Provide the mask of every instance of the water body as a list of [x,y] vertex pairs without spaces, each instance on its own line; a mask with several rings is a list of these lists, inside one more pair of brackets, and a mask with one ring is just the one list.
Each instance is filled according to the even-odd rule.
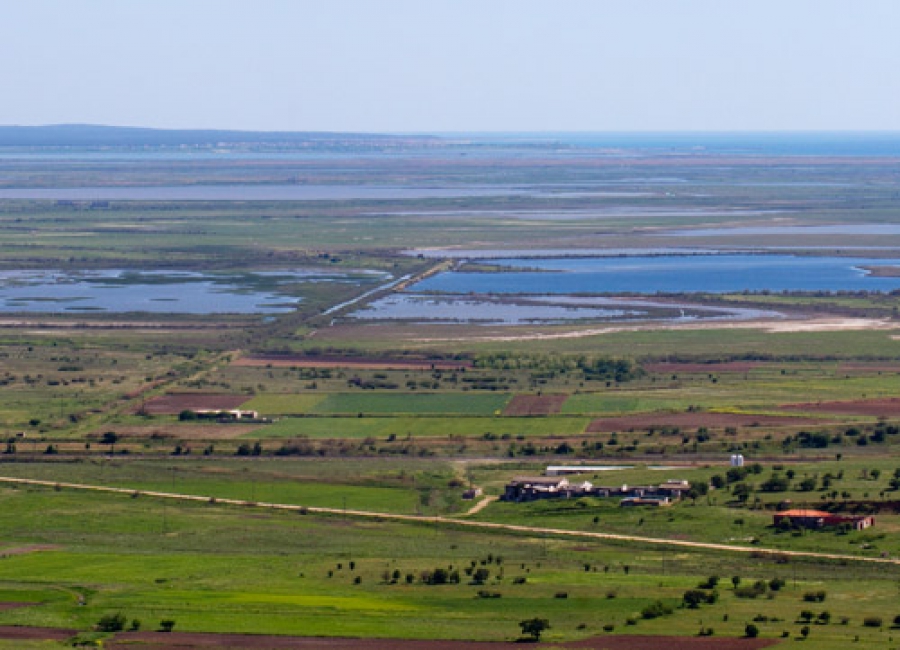
[[428,187],[345,185],[207,185],[124,187],[23,188],[0,189],[0,199],[93,201],[98,200],[143,201],[330,201],[353,200],[382,200],[504,196],[525,194],[534,195],[539,193],[508,186],[491,187],[487,186]]
[[[890,265],[890,260],[873,258],[811,257],[780,255],[724,254],[720,255],[656,256],[538,259],[531,258],[497,259],[491,262],[514,270],[507,272],[446,272],[427,279],[413,287],[418,292],[509,294],[633,293],[639,294],[708,292],[719,293],[750,291],[891,291],[900,288],[900,278],[871,276],[860,267]],[[516,267],[539,270],[516,271]]]
[[680,322],[703,320],[743,320],[780,317],[776,312],[746,308],[718,308],[692,305],[685,303],[674,304],[655,301],[584,296],[529,296],[512,299],[487,295],[473,296],[429,295],[404,293],[384,297],[348,315],[351,319],[367,321],[387,321],[426,324],[535,325],[570,324],[578,322],[606,323],[657,320]]
[[276,314],[292,311],[302,298],[280,290],[280,286],[303,281],[359,281],[348,277],[337,277],[333,274],[302,272],[280,272],[248,274],[208,274],[191,272],[118,270],[68,272],[53,270],[0,272],[0,313],[123,313],[128,312],[206,314]]

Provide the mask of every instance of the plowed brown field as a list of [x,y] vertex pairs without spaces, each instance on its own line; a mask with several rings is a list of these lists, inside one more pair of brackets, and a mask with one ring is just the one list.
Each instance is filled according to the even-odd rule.
[[900,416],[900,398],[882,398],[868,400],[840,401],[786,404],[781,407],[786,410],[794,410],[806,412],[873,416],[878,417],[895,417]]
[[504,416],[519,416],[546,415],[559,413],[563,405],[568,398],[568,395],[516,395],[509,402],[503,412]]
[[171,393],[151,399],[144,404],[143,409],[149,414],[154,415],[177,414],[185,410],[227,410],[236,409],[249,400],[250,396],[237,394],[172,393]]
[[678,427],[682,429],[695,429],[701,427],[712,429],[719,429],[729,427],[782,426],[805,426],[820,423],[819,419],[813,418],[743,414],[690,412],[670,413],[641,414],[594,419],[587,429],[590,433],[602,432],[642,430],[665,427]]
[[[198,650],[208,648],[223,648],[231,650],[506,650],[521,649],[531,644],[513,643],[428,640],[332,638],[188,633],[137,632],[119,634],[114,641],[107,643],[106,647],[112,650]],[[608,636],[561,644],[543,644],[539,647],[577,650],[759,650],[776,644],[777,640],[765,639],[633,636]]]

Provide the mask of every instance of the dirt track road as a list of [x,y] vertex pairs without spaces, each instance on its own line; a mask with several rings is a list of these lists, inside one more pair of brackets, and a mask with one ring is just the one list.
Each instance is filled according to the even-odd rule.
[[780,556],[892,565],[900,565],[900,559],[863,557],[849,555],[786,550],[758,547],[678,540],[588,531],[581,531],[467,520],[447,517],[410,515],[333,508],[311,507],[299,505],[270,503],[163,492],[7,477],[0,477],[0,483],[27,485],[65,489],[93,491],[129,495],[137,494],[155,498],[241,506],[284,511],[302,512],[360,518],[479,529],[489,531],[544,536],[631,542],[697,550],[711,550],[735,553],[754,553]]

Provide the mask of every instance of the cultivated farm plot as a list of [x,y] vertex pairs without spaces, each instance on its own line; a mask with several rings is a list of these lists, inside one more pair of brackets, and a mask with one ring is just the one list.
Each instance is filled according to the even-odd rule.
[[[112,650],[154,650],[175,645],[184,650],[199,650],[203,648],[230,648],[244,650],[269,650],[274,647],[283,650],[518,650],[523,646],[517,642],[492,642],[382,638],[331,638],[313,637],[184,633],[136,632],[117,635],[116,640],[106,646]],[[633,635],[625,636],[604,636],[565,644],[565,649],[640,650],[758,650],[777,644],[776,639],[736,639]]]
[[554,395],[515,395],[509,402],[504,410],[504,416],[525,416],[558,414],[569,396],[562,394],[556,394]]
[[246,438],[289,438],[293,437],[362,439],[372,437],[383,439],[393,435],[400,439],[411,436],[416,438],[458,436],[468,437],[503,436],[541,437],[551,435],[577,435],[583,433],[589,420],[582,417],[548,418],[514,418],[490,416],[470,417],[429,416],[337,417],[323,417],[284,418],[246,434]]
[[652,428],[675,427],[682,429],[693,429],[704,427],[711,429],[754,427],[785,427],[814,425],[822,422],[814,418],[758,414],[702,412],[663,412],[657,413],[627,415],[615,417],[599,418],[592,420],[587,430],[589,433],[640,430]]
[[167,415],[178,414],[185,410],[199,411],[204,410],[227,410],[236,409],[249,400],[248,395],[236,394],[184,393],[171,393],[148,400],[143,406],[143,410],[152,415]]
[[316,407],[326,398],[325,394],[294,393],[286,394],[274,394],[270,393],[256,396],[244,404],[244,408],[257,411],[262,415],[267,417],[275,415],[301,415],[313,412]]
[[847,401],[828,401],[809,403],[786,404],[781,407],[786,410],[793,410],[808,413],[819,413],[870,416],[881,418],[893,418],[900,417],[900,398],[883,398],[881,399],[867,399]]

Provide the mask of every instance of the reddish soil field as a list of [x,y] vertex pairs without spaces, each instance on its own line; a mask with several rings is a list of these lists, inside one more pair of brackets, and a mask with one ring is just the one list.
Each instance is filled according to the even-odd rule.
[[385,370],[395,369],[400,370],[453,370],[472,367],[472,362],[466,361],[395,359],[388,359],[369,357],[318,357],[279,355],[255,355],[238,358],[232,365],[257,367],[261,366],[309,368],[335,368]]
[[703,427],[718,429],[729,427],[778,426],[806,426],[820,423],[819,419],[798,417],[698,412],[692,413],[685,412],[681,413],[669,413],[643,414],[595,419],[589,425],[587,431],[592,433],[618,431],[645,430],[650,428],[677,427],[687,430]]
[[[125,438],[147,438],[155,436],[159,438],[170,438],[174,440],[197,440],[234,439],[259,429],[261,425],[229,423],[222,424],[205,424],[185,425],[177,424],[141,426],[136,425],[116,427],[116,432]],[[94,432],[96,435],[100,435],[109,428],[105,428]]]
[[712,363],[692,363],[664,362],[643,364],[642,367],[648,372],[661,374],[694,373],[714,374],[719,373],[739,373],[746,372],[765,365],[763,362],[741,361],[736,361],[732,362]]
[[568,395],[515,395],[505,408],[503,414],[506,416],[519,416],[546,415],[559,413],[563,405],[568,398]]
[[0,639],[9,640],[41,640],[64,641],[77,634],[76,630],[56,628],[26,627],[12,626],[0,626]]
[[780,407],[786,410],[793,410],[816,413],[821,412],[835,414],[844,414],[863,415],[879,417],[895,417],[900,416],[900,398],[882,398],[869,400],[841,401],[787,404]]
[[0,602],[0,611],[4,611],[9,610],[27,607],[33,606],[37,603],[19,602]]
[[724,638],[706,637],[670,637],[636,636],[614,636],[590,639],[580,642],[567,644],[561,647],[595,650],[757,650],[778,644],[779,640],[769,639]]
[[839,364],[838,373],[900,373],[900,364],[887,362],[878,363],[878,362],[869,363],[861,362],[847,362]]
[[62,547],[58,545],[42,544],[32,544],[34,545],[29,545],[0,550],[0,556],[6,557],[10,556],[28,554],[43,551],[55,550]]
[[173,393],[157,397],[145,403],[144,410],[151,415],[177,414],[185,410],[229,410],[238,408],[251,398],[246,395],[223,394],[182,393]]
[[[224,648],[234,650],[509,650],[527,648],[532,644],[512,643],[428,640],[366,639],[270,636],[260,635],[233,635],[219,634],[138,632],[120,634],[105,646],[112,650],[150,650]],[[774,645],[777,640],[719,638],[632,636],[608,636],[561,644],[542,644],[541,647],[578,650],[756,650]]]

